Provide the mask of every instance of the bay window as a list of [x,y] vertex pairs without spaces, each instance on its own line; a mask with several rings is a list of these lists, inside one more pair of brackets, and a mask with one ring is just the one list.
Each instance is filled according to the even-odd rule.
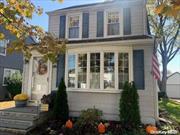
[[115,63],[114,62],[114,53],[104,53],[104,89],[110,89],[115,88],[115,83],[114,70],[115,72],[114,67]]
[[119,87],[118,85],[119,89],[120,89],[124,88],[123,87],[124,82],[129,81],[129,64],[128,53],[119,53],[118,56],[118,73],[119,83],[118,81]]
[[69,19],[69,38],[79,38],[79,32],[80,20],[80,16],[70,16]]
[[78,88],[87,88],[87,78],[86,80],[87,76],[87,54],[79,54],[78,57]]
[[100,87],[100,53],[91,53],[90,56],[90,88],[99,89]]
[[75,85],[76,81],[75,83],[76,78],[75,69],[75,55],[68,55],[68,87],[73,88],[75,88]]
[[120,27],[119,12],[108,12],[107,15],[107,35],[119,35],[120,33],[120,28],[118,27]]

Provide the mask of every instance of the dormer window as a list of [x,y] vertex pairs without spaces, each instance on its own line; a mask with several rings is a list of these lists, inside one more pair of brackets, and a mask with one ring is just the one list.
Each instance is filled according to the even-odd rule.
[[80,20],[80,16],[70,16],[69,19],[69,38],[79,38],[79,32]]
[[108,12],[107,15],[107,35],[110,35],[108,36],[113,35],[111,36],[115,35],[119,35],[120,33],[120,28],[119,30],[120,26],[119,12]]

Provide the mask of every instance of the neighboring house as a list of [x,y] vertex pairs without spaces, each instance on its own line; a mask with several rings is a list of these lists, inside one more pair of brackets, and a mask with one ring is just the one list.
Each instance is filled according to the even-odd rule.
[[57,90],[57,87],[62,77],[65,79],[67,88],[69,108],[71,116],[78,116],[83,109],[91,108],[95,107],[103,111],[104,119],[119,120],[119,101],[121,92],[125,81],[135,81],[138,91],[140,99],[140,107],[142,122],[145,123],[154,123],[158,118],[158,106],[156,84],[151,74],[151,58],[153,50],[153,38],[147,34],[149,34],[149,29],[147,21],[146,4],[146,0],[129,0],[123,1],[116,0],[114,1],[83,5],[70,7],[46,13],[49,15],[49,32],[53,33],[60,38],[64,38],[68,39],[66,54],[60,56],[57,64],[53,64],[50,62],[44,62],[41,55],[34,51],[33,50],[33,55],[29,62],[24,65],[24,80],[23,91],[27,93],[32,100],[40,100],[43,95],[49,93],[53,90]]
[[167,93],[168,97],[173,98],[180,98],[180,73],[178,72],[176,72],[174,73],[168,77],[167,82]]
[[[6,48],[10,42],[11,44],[11,42],[17,38],[8,31],[1,25],[0,26],[0,32],[4,34],[5,35],[5,39],[4,40],[0,40],[0,100],[2,100],[6,97],[7,93],[5,86],[6,86],[6,78],[12,75],[13,73],[18,72],[22,72],[23,66],[23,55],[20,53],[7,54]],[[28,38],[27,41],[28,42],[32,42],[32,39]]]

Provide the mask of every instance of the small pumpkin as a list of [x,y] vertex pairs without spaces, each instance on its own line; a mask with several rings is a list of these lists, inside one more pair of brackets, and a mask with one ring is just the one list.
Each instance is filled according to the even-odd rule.
[[73,124],[71,120],[68,120],[65,125],[66,128],[71,129],[73,126]]
[[17,94],[14,98],[15,101],[24,101],[28,100],[28,95],[24,93],[20,93],[22,94]]
[[105,126],[102,122],[98,125],[98,132],[101,134],[105,133],[105,129],[106,131]]
[[149,134],[153,134],[157,131],[157,127],[156,127],[152,125],[148,125],[146,128],[146,132]]

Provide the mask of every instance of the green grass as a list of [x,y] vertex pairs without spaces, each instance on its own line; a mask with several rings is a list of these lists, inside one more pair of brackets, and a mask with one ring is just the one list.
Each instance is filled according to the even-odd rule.
[[177,121],[175,122],[180,123],[180,103],[177,102],[172,100],[161,100],[160,102],[159,100],[159,105],[160,109],[166,110],[168,113],[168,117],[174,121]]

